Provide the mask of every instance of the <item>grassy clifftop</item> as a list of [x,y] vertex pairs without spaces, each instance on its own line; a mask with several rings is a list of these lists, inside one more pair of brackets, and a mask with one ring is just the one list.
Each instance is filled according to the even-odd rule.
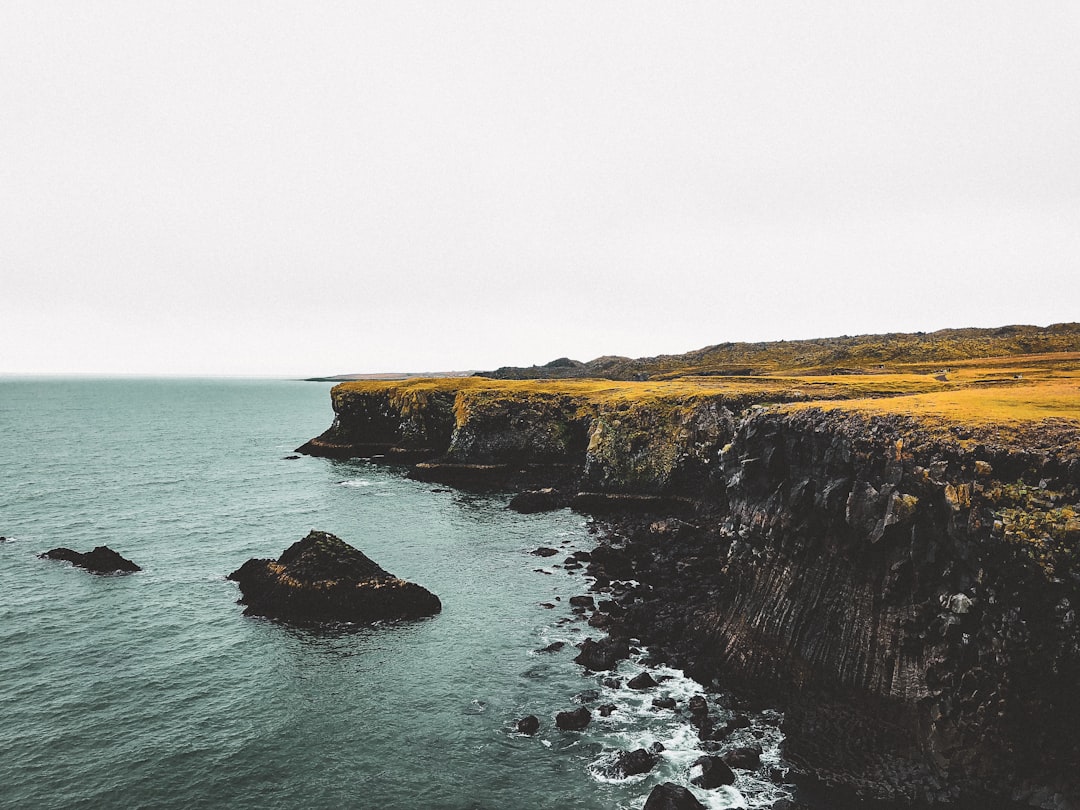
[[644,381],[600,379],[557,379],[425,378],[396,381],[355,381],[334,387],[335,400],[359,393],[385,393],[404,411],[424,407],[432,395],[456,397],[457,422],[463,421],[466,408],[496,400],[511,402],[542,398],[568,398],[582,417],[599,409],[619,409],[647,403],[655,407],[685,408],[710,400],[721,400],[735,411],[753,405],[789,404],[788,407],[817,407],[909,416],[931,429],[962,425],[973,428],[996,428],[1008,431],[1053,420],[1080,426],[1080,351],[959,360],[950,363],[894,362],[890,368],[867,368],[857,374],[810,374],[791,369],[775,373],[738,376],[682,376]]
[[490,372],[483,372],[483,376],[504,379],[538,379],[601,378],[628,380],[653,380],[692,376],[753,376],[765,374],[824,374],[911,370],[912,366],[929,366],[966,360],[1064,352],[1080,352],[1080,323],[1065,323],[1044,327],[1019,325],[988,329],[950,329],[929,333],[897,333],[755,343],[723,343],[682,354],[643,358],[601,357],[585,363],[563,358],[542,366],[501,368]]

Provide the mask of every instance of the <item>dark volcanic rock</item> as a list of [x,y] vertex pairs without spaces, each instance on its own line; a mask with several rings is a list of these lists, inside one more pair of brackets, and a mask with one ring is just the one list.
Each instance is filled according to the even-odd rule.
[[605,769],[606,775],[612,778],[621,778],[646,773],[653,769],[659,761],[659,755],[652,751],[642,748],[631,751],[620,751],[611,765]]
[[565,642],[561,641],[556,641],[536,651],[540,653],[552,653],[560,651],[565,646]]
[[553,556],[559,552],[556,549],[548,547],[540,547],[530,552],[533,555],[541,557],[548,557]]
[[652,701],[652,706],[659,709],[675,709],[677,704],[676,699],[669,697],[663,697],[661,698],[654,698]]
[[642,810],[705,810],[705,806],[686,788],[670,782],[666,782],[655,787],[650,794]]
[[749,770],[754,770],[761,766],[760,756],[763,750],[759,747],[755,746],[753,747],[743,747],[731,749],[723,754],[722,759],[729,767],[738,769]]
[[593,597],[588,595],[570,596],[569,603],[571,606],[580,607],[591,609],[595,606]]
[[635,690],[642,690],[654,687],[658,685],[656,680],[647,672],[642,672],[626,683],[628,687]]
[[733,784],[736,777],[730,766],[720,757],[701,757],[693,763],[702,768],[702,774],[690,780],[693,784],[706,789],[713,789],[720,786]]
[[615,704],[609,704],[603,704],[598,707],[599,714],[603,717],[607,717],[611,715],[617,708]]
[[519,720],[516,725],[517,731],[520,733],[531,736],[537,732],[539,728],[539,719],[534,715],[529,715]]
[[574,661],[593,671],[602,671],[614,669],[618,661],[629,656],[629,646],[625,639],[615,639],[607,637],[598,641],[586,638],[580,645],[581,652],[575,657]]
[[63,547],[56,548],[39,555],[41,558],[67,561],[76,566],[81,567],[94,573],[123,573],[141,571],[141,567],[106,546],[98,546],[90,552],[82,553]]
[[523,513],[532,513],[555,510],[564,506],[563,498],[559,492],[553,488],[544,488],[536,490],[527,490],[519,493],[512,498],[508,505],[510,509]]
[[394,577],[358,550],[330,533],[312,531],[304,538],[286,549],[277,560],[251,559],[227,577],[240,585],[246,615],[260,615],[299,623],[320,622],[347,622],[368,623],[381,620],[421,618],[439,613],[442,605],[436,596],[421,586]]
[[591,712],[583,706],[573,711],[565,711],[557,713],[555,721],[558,728],[563,730],[574,731],[579,731],[585,729],[588,725],[591,719]]

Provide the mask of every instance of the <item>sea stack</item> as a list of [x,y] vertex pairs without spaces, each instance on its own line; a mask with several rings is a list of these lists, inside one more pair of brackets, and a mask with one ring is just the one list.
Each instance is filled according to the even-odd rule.
[[386,571],[360,551],[332,534],[315,530],[285,550],[277,560],[251,559],[227,577],[239,584],[246,615],[263,616],[300,624],[335,622],[370,623],[383,620],[414,619],[433,615],[441,612],[441,603],[437,596],[421,586],[398,578]]

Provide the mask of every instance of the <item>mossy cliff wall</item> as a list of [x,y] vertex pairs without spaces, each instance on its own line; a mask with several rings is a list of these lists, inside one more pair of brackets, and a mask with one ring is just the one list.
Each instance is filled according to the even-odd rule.
[[[718,451],[732,437],[737,413],[756,398],[745,395],[640,396],[581,388],[567,392],[516,385],[487,387],[467,378],[427,390],[408,385],[377,384],[336,386],[331,394],[336,417],[330,429],[298,449],[309,454],[342,458],[378,455],[410,461],[426,461],[451,470],[458,465],[512,466],[523,468],[557,465],[574,469],[574,482],[601,492],[659,494],[703,489],[715,465]],[[493,471],[489,485],[503,484],[503,470]]]
[[404,393],[393,386],[334,389],[335,425],[302,450],[343,457],[398,450],[439,465],[506,465],[523,472],[562,464],[574,473],[561,482],[582,491],[684,496],[697,502],[697,518],[684,522],[627,520],[628,546],[598,558],[624,554],[621,567],[642,583],[611,630],[641,637],[665,657],[706,681],[713,677],[779,703],[786,711],[787,756],[806,775],[864,796],[922,803],[982,795],[1011,798],[1043,807],[1070,807],[1077,799],[1080,730],[1080,429],[1072,422],[1012,430],[1006,443],[993,428],[951,430],[894,414],[795,406],[760,407],[766,396],[598,394],[587,389],[561,392],[526,386],[497,390],[470,382],[457,388]]

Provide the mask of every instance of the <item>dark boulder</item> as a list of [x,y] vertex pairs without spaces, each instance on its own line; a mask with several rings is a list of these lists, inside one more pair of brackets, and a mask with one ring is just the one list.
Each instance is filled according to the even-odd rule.
[[594,606],[594,600],[592,596],[588,595],[570,596],[569,603],[571,606],[592,609]]
[[701,757],[692,764],[702,767],[702,775],[692,778],[690,783],[706,789],[713,789],[721,786],[733,784],[736,777],[730,766],[720,757]]
[[628,687],[635,690],[642,690],[654,687],[658,685],[657,681],[647,672],[642,672],[626,683]]
[[529,715],[517,721],[516,728],[519,733],[531,736],[535,734],[539,728],[539,719],[534,715]]
[[61,560],[70,562],[74,565],[99,574],[136,572],[142,570],[141,567],[106,546],[97,546],[91,552],[81,553],[68,548],[61,547],[45,552],[39,556],[44,559]]
[[661,698],[654,698],[652,701],[652,706],[659,709],[675,709],[677,704],[676,699],[669,697],[663,697]]
[[591,712],[583,706],[573,711],[565,711],[557,713],[555,720],[556,725],[559,729],[569,731],[581,731],[587,727],[591,719]]
[[565,642],[561,641],[556,641],[536,651],[540,653],[552,653],[557,652],[565,646]]
[[540,547],[530,552],[533,555],[541,557],[548,557],[553,556],[559,552],[556,549],[548,547]]
[[598,707],[598,713],[603,717],[607,717],[611,715],[617,708],[615,704],[609,704],[603,704]]
[[629,647],[626,639],[616,639],[607,637],[597,641],[586,639],[579,645],[580,653],[575,657],[574,661],[593,671],[604,671],[613,669],[618,661],[629,656]]
[[722,755],[723,761],[731,768],[746,770],[755,770],[760,767],[761,763],[760,757],[763,750],[758,746],[751,747],[742,747],[730,749]]
[[659,761],[659,755],[652,751],[640,748],[633,751],[620,751],[612,764],[605,769],[605,774],[612,778],[624,778],[635,775],[646,773],[653,769]]
[[599,690],[595,689],[588,689],[576,694],[572,699],[574,702],[583,704],[595,702],[600,699],[601,694]]
[[314,531],[287,549],[277,560],[251,559],[227,577],[239,583],[242,594],[241,603],[246,604],[245,615],[258,615],[299,623],[342,622],[368,623],[382,620],[413,619],[434,615],[442,610],[440,600],[427,589],[391,575],[360,551],[330,533]]
[[695,718],[700,717],[705,717],[710,713],[706,699],[700,695],[695,695],[690,698],[688,702],[688,709]]
[[565,505],[565,498],[556,490],[552,488],[545,488],[534,490],[529,490],[518,493],[509,501],[508,508],[521,513],[533,513],[556,510]]
[[666,782],[655,787],[650,794],[642,810],[706,810],[705,806],[686,788],[671,782]]

